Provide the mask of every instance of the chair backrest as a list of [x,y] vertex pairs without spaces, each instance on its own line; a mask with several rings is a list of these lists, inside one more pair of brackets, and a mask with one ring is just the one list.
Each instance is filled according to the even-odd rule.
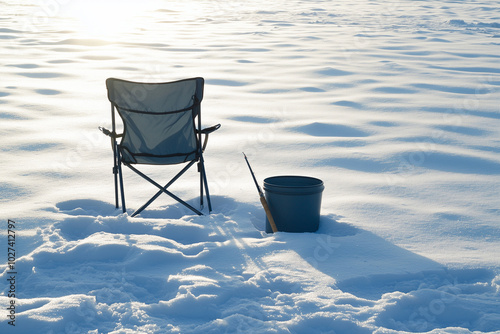
[[128,163],[149,164],[174,164],[199,159],[199,138],[196,131],[195,118],[200,116],[200,104],[203,98],[204,78],[193,78],[173,82],[159,83],[142,83],[110,78],[106,80],[108,98],[123,120],[124,130],[120,145],[123,161]]

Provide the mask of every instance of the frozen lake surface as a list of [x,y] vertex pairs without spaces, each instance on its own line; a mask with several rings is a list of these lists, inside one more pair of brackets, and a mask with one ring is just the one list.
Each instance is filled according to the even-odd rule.
[[[10,296],[8,252],[0,260],[1,333],[491,333],[500,331],[500,46],[500,12],[497,1],[391,1],[226,1],[218,0],[86,1],[80,0],[0,1],[1,82],[0,87],[0,121],[1,151],[0,208],[2,219],[0,249],[8,249],[8,218],[16,222],[15,298]],[[211,215],[195,216],[164,195],[136,219],[128,216],[157,190],[125,170],[128,214],[115,209],[110,141],[97,130],[98,126],[110,126],[110,108],[104,83],[110,77],[138,81],[161,82],[199,76],[207,80],[202,110],[204,126],[222,123],[222,128],[211,136],[205,157],[214,210]],[[320,229],[315,233],[263,233],[265,216],[241,152],[247,153],[259,181],[274,175],[309,175],[324,181]],[[181,197],[197,203],[197,174],[193,171],[171,190]],[[150,169],[154,179],[167,181],[176,168]],[[16,306],[14,323],[7,308],[13,300]]]

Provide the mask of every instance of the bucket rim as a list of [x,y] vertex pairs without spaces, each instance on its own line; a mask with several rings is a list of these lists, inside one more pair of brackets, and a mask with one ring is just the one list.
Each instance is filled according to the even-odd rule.
[[[324,185],[323,181],[321,179],[314,177],[309,176],[293,175],[281,175],[277,176],[274,176],[268,177],[264,179],[264,186],[268,185],[272,187],[289,188],[304,188],[319,187]],[[309,180],[316,182],[314,184],[300,185],[291,185],[275,184],[271,182],[270,181],[274,179],[282,179],[285,178]]]

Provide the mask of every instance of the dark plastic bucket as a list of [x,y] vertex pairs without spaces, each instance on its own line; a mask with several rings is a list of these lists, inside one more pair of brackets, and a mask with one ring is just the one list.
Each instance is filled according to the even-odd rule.
[[[316,232],[319,226],[322,193],[324,189],[323,181],[316,178],[301,176],[275,176],[264,179],[264,187],[265,195],[269,208],[277,227],[278,231],[291,232]],[[266,216],[266,232],[271,233],[272,229]]]

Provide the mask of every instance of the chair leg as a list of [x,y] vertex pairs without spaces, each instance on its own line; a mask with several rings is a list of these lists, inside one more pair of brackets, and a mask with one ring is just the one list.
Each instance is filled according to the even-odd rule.
[[201,191],[201,195],[203,195],[203,186],[204,184],[206,194],[209,212],[213,211],[212,210],[212,207],[210,197],[208,186],[208,184],[206,174],[206,170],[205,170],[203,157],[201,156],[200,160],[201,166],[201,180],[202,184],[201,186],[202,190]]
[[212,208],[210,196],[208,186],[207,177],[206,179],[206,175],[204,172],[204,178],[205,188],[207,200],[209,212],[213,211],[212,210]]
[[120,187],[121,197],[123,213],[127,213],[126,212],[125,195],[123,182],[123,178],[121,157],[118,150],[119,146],[117,144],[116,147],[117,152],[118,168],[118,172]]
[[115,200],[115,208],[119,209],[119,205],[118,186],[118,171],[117,160],[116,141],[112,138],[111,137],[111,142],[113,150],[113,170],[112,170],[114,177]]
[[202,211],[204,207],[203,196],[203,189],[204,185],[203,178],[203,174],[202,170],[203,170],[201,161],[199,161],[198,164],[198,171],[200,174],[200,207]]
[[117,209],[119,208],[119,204],[118,187],[118,182],[117,167],[114,167],[113,169],[114,179],[115,197],[115,208]]

